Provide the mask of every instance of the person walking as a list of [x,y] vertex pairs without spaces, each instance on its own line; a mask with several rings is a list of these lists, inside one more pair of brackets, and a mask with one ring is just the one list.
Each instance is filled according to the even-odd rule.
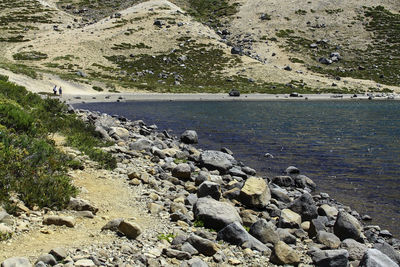
[[59,90],[59,94],[61,97],[62,93],[62,89],[60,85],[58,92]]
[[53,89],[53,94],[56,95],[57,95],[57,86],[55,85]]

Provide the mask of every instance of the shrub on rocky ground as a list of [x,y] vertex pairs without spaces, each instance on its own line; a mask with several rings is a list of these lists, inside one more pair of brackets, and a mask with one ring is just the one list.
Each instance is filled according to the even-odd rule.
[[77,192],[66,173],[68,167],[80,168],[76,161],[57,149],[54,142],[47,137],[53,133],[60,133],[68,137],[66,142],[88,155],[91,159],[99,162],[101,166],[112,169],[116,166],[116,161],[110,154],[103,151],[98,147],[109,145],[102,141],[93,127],[78,119],[75,114],[68,113],[67,107],[56,99],[47,98],[43,100],[39,95],[28,92],[25,88],[9,82],[4,78],[0,77],[0,163],[2,167],[0,171],[0,204],[3,203],[9,211],[13,211],[16,203],[9,200],[15,196],[29,207],[40,206],[38,207],[61,208],[66,206],[71,196],[75,196]]

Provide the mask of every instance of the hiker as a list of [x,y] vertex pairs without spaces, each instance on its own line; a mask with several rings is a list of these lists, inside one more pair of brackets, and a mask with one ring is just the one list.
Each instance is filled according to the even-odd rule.
[[57,86],[55,85],[53,89],[53,92],[55,96],[57,93]]
[[62,89],[60,85],[59,90],[59,94],[61,97],[62,93]]

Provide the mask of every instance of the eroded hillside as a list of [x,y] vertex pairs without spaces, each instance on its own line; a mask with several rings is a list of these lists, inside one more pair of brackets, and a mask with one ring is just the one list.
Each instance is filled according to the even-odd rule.
[[1,0],[1,24],[2,40],[1,67],[37,78],[53,73],[64,79],[86,84],[95,91],[136,91],[140,90],[163,92],[226,92],[233,88],[237,88],[244,92],[283,93],[297,91],[301,93],[314,92],[338,92],[349,93],[367,91],[377,91],[384,92],[399,91],[400,71],[399,42],[400,4],[392,0],[380,1],[370,0],[362,3],[334,1],[297,1],[289,3],[274,1],[208,1],[176,0],[171,2],[164,0],[141,1],[41,0],[19,0],[13,5],[10,0]]

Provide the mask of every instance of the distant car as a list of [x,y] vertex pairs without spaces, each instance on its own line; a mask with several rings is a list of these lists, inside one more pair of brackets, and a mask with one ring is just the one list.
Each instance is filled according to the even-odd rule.
[[233,89],[229,92],[229,96],[235,97],[239,97],[240,96],[240,92],[238,91],[239,90]]
[[299,94],[297,92],[293,92],[288,96],[293,97],[299,97]]

